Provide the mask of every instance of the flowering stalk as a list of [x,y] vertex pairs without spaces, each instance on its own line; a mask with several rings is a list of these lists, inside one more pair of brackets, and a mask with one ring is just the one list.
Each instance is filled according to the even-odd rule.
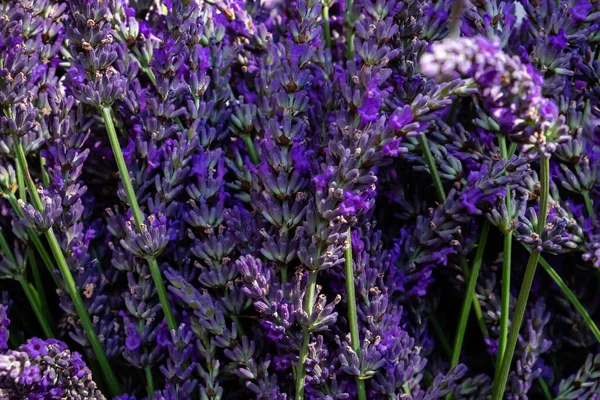
[[[498,376],[494,383],[492,395],[492,400],[502,400],[505,389],[520,330],[533,280],[540,255],[540,251],[536,249],[531,252],[515,308],[507,345]],[[542,155],[540,159],[541,165],[540,175],[541,191],[538,218],[538,222],[536,231],[540,236],[545,228],[547,218],[549,191],[549,157]]]
[[462,348],[464,337],[472,303],[477,300],[474,294],[485,248],[490,227],[490,224],[487,220],[484,224],[479,240],[477,251],[473,263],[473,267],[470,273],[463,303],[460,314],[451,361],[451,367],[458,365]]
[[[305,366],[308,354],[308,350],[310,338],[309,326],[304,326],[302,334],[302,342],[299,354],[298,366],[296,370],[295,385],[295,400],[304,400],[304,393],[306,377],[306,373]],[[304,310],[309,316],[312,311],[312,307],[316,286],[316,282],[318,271],[314,270],[309,272],[309,276],[304,303]]]
[[[143,218],[130,178],[129,174],[118,139],[112,119],[110,107],[105,106],[101,108],[101,113],[104,121],[111,146],[127,198],[133,214],[136,229],[139,233],[143,222]],[[167,293],[159,268],[156,257],[152,256],[147,256],[148,265],[153,279],[166,320],[170,330],[176,330],[177,326],[168,297]]]
[[[500,369],[502,359],[506,348],[506,344],[508,333],[509,316],[510,306],[510,285],[512,249],[512,230],[509,225],[504,233],[503,258],[501,289],[501,307],[500,326],[499,341],[496,365],[496,374]],[[508,153],[505,135],[498,135],[500,147],[501,156],[504,160],[508,158]],[[508,216],[512,215],[511,210],[511,193],[510,185],[507,185],[505,202]]]
[[[97,358],[110,391],[115,396],[120,393],[120,388],[117,380],[109,364],[103,348],[94,329],[88,313],[80,295],[76,287],[75,282],[67,263],[57,238],[55,235],[52,226],[45,233],[59,270],[64,280],[64,287],[71,299],[78,315],[81,320],[82,327],[86,333],[91,346]],[[17,138],[15,141],[15,151],[18,163],[24,172],[25,180],[28,189],[34,206],[41,213],[44,207],[33,181],[29,173],[27,162],[21,141]]]
[[[354,270],[353,262],[352,247],[351,228],[348,228],[347,233],[347,245],[345,251],[345,281],[347,300],[349,330],[350,328],[351,345],[353,350],[356,354],[356,356],[360,358],[360,340],[358,328],[357,311],[356,306]],[[366,400],[366,396],[365,381],[358,375],[356,381],[359,400]]]

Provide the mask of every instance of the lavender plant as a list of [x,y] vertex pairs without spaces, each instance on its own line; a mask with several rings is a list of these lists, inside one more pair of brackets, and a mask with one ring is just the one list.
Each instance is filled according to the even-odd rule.
[[355,1],[279,0],[258,2],[242,0],[4,0],[0,6],[0,395],[8,399],[375,399],[593,399],[600,396],[598,380],[600,245],[598,219],[598,184],[600,96],[599,4],[588,0]]

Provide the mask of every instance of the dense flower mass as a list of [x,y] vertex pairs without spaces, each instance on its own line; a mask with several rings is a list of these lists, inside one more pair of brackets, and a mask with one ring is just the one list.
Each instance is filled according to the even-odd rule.
[[600,398],[600,226],[598,222],[600,139],[600,3],[587,0],[400,0],[270,0],[3,0],[0,9],[0,399],[159,399],[358,400],[593,399]]

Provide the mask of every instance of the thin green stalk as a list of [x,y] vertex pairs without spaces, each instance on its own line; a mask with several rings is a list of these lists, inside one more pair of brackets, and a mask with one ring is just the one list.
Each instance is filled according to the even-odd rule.
[[[515,350],[518,339],[518,335],[522,324],[529,295],[533,281],[540,254],[537,250],[531,252],[517,301],[510,330],[506,349],[497,378],[494,381],[492,396],[492,400],[502,400]],[[538,218],[538,225],[536,231],[540,235],[546,226],[549,192],[549,159],[543,156],[540,161],[541,165],[540,177],[541,187],[541,193]]]
[[478,245],[475,257],[473,261],[473,266],[469,277],[466,291],[462,306],[451,359],[451,367],[458,365],[467,324],[471,306],[475,297],[475,290],[485,248],[490,227],[490,223],[486,221],[483,226]]
[[31,270],[36,290],[40,299],[40,305],[45,318],[49,324],[53,325],[52,317],[49,309],[47,300],[45,293],[44,286],[42,282],[37,261],[33,250],[30,246],[28,249],[28,261],[31,266]]
[[49,176],[47,172],[45,166],[46,168],[47,161],[45,157],[40,157],[40,166],[42,178],[42,183],[43,181],[44,186],[48,186],[50,182]]
[[26,200],[26,196],[25,187],[22,168],[21,168],[19,163],[17,163],[16,166],[17,183],[17,187],[19,198],[25,201]]
[[[504,232],[503,260],[501,290],[501,309],[498,350],[495,369],[496,375],[499,371],[506,347],[506,343],[508,335],[510,304],[510,286],[512,251],[512,231],[509,225]],[[508,159],[508,152],[506,142],[506,138],[503,134],[498,136],[501,154],[502,159]],[[505,201],[507,213],[510,217],[512,215],[511,206],[511,190],[510,185],[506,185],[506,196]]]
[[239,338],[245,336],[245,332],[241,323],[238,316],[236,315],[231,315],[230,317],[235,324],[236,328],[236,332]]
[[[476,295],[475,295],[472,302],[474,312],[481,332],[484,338],[489,338],[489,332],[483,318],[483,313],[480,302]],[[468,281],[471,275],[470,269],[467,263],[466,257],[462,255],[459,258],[459,262],[464,275],[466,280]]]
[[50,338],[54,337],[52,330],[49,325],[44,316],[39,303],[40,299],[33,291],[28,282],[22,277],[17,279],[19,282],[30,304],[46,338]]
[[581,193],[583,195],[586,208],[588,214],[592,219],[593,223],[597,221],[593,206],[593,203],[588,190]]
[[435,160],[431,152],[426,135],[423,132],[420,136],[420,140],[426,164],[429,170],[433,180],[434,185],[440,201],[444,202],[446,199],[446,195],[439,175],[437,169],[436,165]]
[[150,366],[146,366],[144,369],[145,374],[146,378],[147,388],[147,392],[150,399],[151,399],[155,398],[153,396],[155,391],[154,386],[152,371]]
[[16,263],[16,260],[13,253],[6,240],[2,231],[0,229],[0,248],[5,257],[8,257],[12,263]]
[[509,231],[508,234],[504,234],[504,249],[501,288],[501,310],[499,334],[499,338],[498,351],[496,363],[496,374],[500,369],[501,364],[506,348],[506,344],[508,336],[510,305],[510,288],[511,266],[512,238],[512,232]]
[[511,158],[515,153],[517,148],[517,143],[513,142],[512,142],[509,147],[508,150],[507,158]]
[[[568,286],[560,276],[541,255],[539,258],[539,264],[557,285],[567,299],[581,316],[588,327],[598,342],[600,343],[600,330],[585,308],[579,301],[574,293],[570,290]],[[532,251],[526,244],[522,244],[524,248],[531,253]]]
[[257,152],[252,139],[249,135],[245,134],[241,134],[240,136],[242,140],[243,140],[245,144],[251,160],[254,165],[255,165],[259,164],[260,160],[258,156]]
[[[355,285],[351,235],[351,228],[348,228],[347,233],[347,244],[344,255],[345,255],[345,280],[348,314],[348,319],[351,341],[351,347],[356,354],[360,359],[360,340],[358,326],[356,302],[355,290],[354,283]],[[358,376],[356,381],[357,385],[357,394],[359,400],[366,400],[366,393],[365,382]]]
[[409,388],[408,382],[407,382],[402,385],[402,387],[403,393],[409,396],[411,395],[410,386]]
[[[91,346],[98,360],[112,395],[117,396],[120,392],[120,388],[117,380],[109,364],[105,354],[80,295],[76,287],[74,279],[68,266],[61,248],[52,228],[50,228],[45,234],[50,246],[53,255],[64,281],[66,291],[70,296],[76,311],[81,321],[82,326],[87,336]],[[15,149],[18,162],[24,173],[25,181],[31,197],[34,207],[39,211],[43,211],[43,204],[33,181],[30,176],[24,151],[20,140],[15,140]]]
[[345,4],[346,10],[344,17],[344,22],[346,41],[346,53],[347,61],[351,61],[354,60],[354,20],[353,16],[354,0],[346,0]]
[[446,332],[444,332],[440,324],[435,315],[428,316],[428,321],[432,328],[437,340],[436,342],[439,342],[448,358],[451,358],[452,354],[452,350],[449,342],[446,336]]
[[539,384],[542,391],[546,400],[553,400],[553,397],[549,388],[547,384],[544,379],[540,376],[536,379],[538,383]]
[[[139,232],[141,226],[144,222],[142,213],[137,200],[136,196],[123,155],[112,119],[110,107],[105,106],[101,108],[102,115],[108,136],[128,202],[134,218],[136,230]],[[156,258],[149,256],[147,259],[152,278],[156,287],[160,303],[168,325],[170,330],[176,330],[177,326],[168,297],[167,293]]]
[[177,324],[174,317],[168,297],[165,285],[164,284],[157,261],[155,257],[148,257],[147,259],[149,267],[153,280],[155,284],[161,305],[162,305],[164,314],[167,321],[167,324],[170,330],[177,330]]
[[[296,371],[295,382],[295,400],[304,400],[304,394],[306,375],[305,366],[308,354],[308,350],[310,339],[310,334],[309,327],[304,326],[303,329],[303,335],[302,342],[299,354],[299,359]],[[308,284],[306,289],[306,293],[304,307],[305,312],[310,315],[312,308],[316,286],[316,282],[318,271],[309,271],[309,277]]]
[[325,44],[327,49],[331,49],[331,36],[329,12],[328,0],[325,0],[322,4],[323,31],[324,33]]
[[150,67],[146,65],[144,65],[139,61],[143,58],[141,53],[137,47],[133,46],[131,48],[137,58],[138,65],[139,65],[141,70],[147,75],[153,85],[156,86],[156,77],[154,73]]
[[287,282],[287,278],[288,270],[287,265],[281,267],[281,281],[284,286]]

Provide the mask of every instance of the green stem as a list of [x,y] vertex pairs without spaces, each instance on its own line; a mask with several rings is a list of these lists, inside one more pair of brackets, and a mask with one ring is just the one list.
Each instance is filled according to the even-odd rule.
[[[535,250],[531,252],[517,301],[510,330],[506,349],[497,378],[494,381],[492,396],[492,400],[502,400],[518,339],[519,333],[525,313],[527,302],[540,255],[539,251]],[[545,228],[547,217],[549,190],[549,159],[542,155],[540,162],[541,164],[540,178],[541,188],[541,193],[538,218],[538,224],[536,232],[539,236]]]
[[[501,309],[498,350],[495,370],[497,375],[499,371],[506,347],[506,342],[508,337],[508,333],[510,306],[510,284],[511,270],[512,248],[512,233],[511,226],[507,226],[504,232],[503,262],[501,288]],[[506,142],[506,138],[503,134],[498,136],[500,146],[501,156],[504,159],[508,159],[508,152]],[[511,192],[510,185],[506,185],[506,198],[505,198],[507,214],[510,218],[512,214],[511,207]]]
[[511,158],[515,153],[518,145],[514,142],[512,142],[509,147],[508,150],[507,158]]
[[[347,245],[345,251],[345,280],[348,314],[348,319],[351,341],[351,347],[360,360],[360,340],[358,326],[357,312],[355,290],[354,284],[355,284],[352,249],[351,228],[348,228],[347,233]],[[366,393],[365,382],[358,376],[356,382],[357,384],[358,400],[366,400]]]
[[[110,107],[105,106],[101,108],[102,115],[108,136],[128,202],[133,214],[137,232],[139,232],[141,226],[144,222],[142,213],[137,200],[136,196],[123,155],[112,119]],[[177,326],[168,297],[166,289],[155,257],[149,256],[147,259],[152,278],[156,287],[163,312],[170,330],[176,330]]]
[[329,16],[329,11],[328,0],[324,0],[326,1],[322,3],[322,8],[323,28],[324,36],[326,47],[327,49],[331,49],[331,34]]
[[462,348],[464,337],[472,303],[475,299],[475,290],[483,257],[485,247],[490,227],[490,223],[486,221],[483,226],[472,268],[468,281],[466,292],[461,311],[454,344],[451,361],[451,367],[458,365]]
[[250,135],[245,134],[241,134],[240,136],[242,140],[243,140],[245,144],[251,160],[254,165],[255,165],[259,164],[260,160],[258,156],[257,152],[251,137],[250,136]]
[[[302,342],[299,354],[299,359],[296,371],[295,382],[295,400],[303,400],[304,398],[305,381],[306,377],[305,365],[308,354],[308,349],[310,341],[310,333],[309,326],[305,326],[303,329],[303,335]],[[309,278],[305,297],[304,310],[309,316],[312,312],[312,307],[316,286],[316,282],[318,271],[309,271]]]
[[[68,266],[61,248],[52,228],[50,228],[45,234],[50,246],[53,255],[63,278],[66,291],[70,296],[76,311],[81,321],[82,326],[87,336],[91,346],[99,362],[112,395],[117,396],[120,392],[120,388],[117,380],[109,364],[104,351],[101,345],[79,293],[77,290],[74,279]],[[33,204],[38,211],[43,211],[43,204],[34,183],[29,174],[28,170],[27,161],[20,140],[15,140],[15,148],[17,157],[17,161],[20,165],[24,173],[25,179]]]
[[282,285],[285,285],[287,282],[287,278],[288,270],[287,265],[281,267],[281,279]]
[[[594,321],[584,307],[579,301],[574,293],[569,288],[562,278],[560,276],[541,255],[539,259],[539,264],[557,285],[567,299],[581,316],[588,327],[598,342],[600,343],[600,330]],[[531,253],[532,251],[526,244],[522,244],[524,248]]]
[[161,305],[167,321],[167,324],[170,330],[177,330],[177,324],[173,313],[171,307],[168,297],[165,285],[164,284],[157,261],[155,257],[148,257],[147,259],[149,267],[153,280],[155,284]]
[[[46,315],[44,308],[40,309],[40,306],[47,305],[38,294],[33,293],[24,277],[19,277],[17,279],[21,285],[30,304],[38,320],[46,338],[53,337],[52,330],[48,321],[50,321],[49,311]],[[0,230],[0,248],[5,257],[8,257],[13,263],[17,263],[13,253],[6,240],[2,232]],[[32,257],[33,252],[29,249],[30,260],[34,263],[35,261]],[[36,286],[38,283],[36,279]]]
[[[17,187],[19,198],[23,200],[24,201],[26,201],[26,195],[24,179],[23,175],[23,171],[19,163],[17,163],[16,166],[17,183]],[[19,140],[16,137],[15,140]]]
[[536,379],[543,393],[546,400],[553,400],[553,397],[549,388],[547,384],[544,379],[541,376]]
[[444,202],[446,199],[446,195],[437,169],[435,160],[431,152],[426,135],[423,132],[420,136],[420,140],[426,164],[432,177],[434,185],[440,201]]
[[0,229],[0,248],[5,257],[8,257],[13,264],[16,264],[16,260],[12,251],[8,244],[4,235],[2,231]]
[[35,254],[32,248],[28,248],[28,260],[30,264],[35,287],[40,299],[40,305],[45,318],[49,323],[53,325],[51,314],[49,309],[47,299],[39,270],[38,264],[36,259]]
[[510,288],[511,266],[512,238],[512,232],[508,231],[504,236],[504,249],[501,288],[501,309],[499,337],[498,353],[496,363],[496,372],[499,371],[506,347],[506,343],[508,336],[510,305]]
[[585,191],[581,193],[583,195],[586,208],[588,214],[592,219],[593,222],[596,222],[597,219],[594,211],[593,204],[592,200],[590,196],[589,191]]
[[236,328],[236,332],[239,337],[241,337],[245,336],[245,332],[241,323],[238,316],[236,315],[231,315],[230,317],[235,324]]
[[346,50],[347,61],[354,61],[354,25],[353,16],[354,0],[346,0],[345,4],[346,10],[344,17],[344,22],[346,37]]
[[[476,295],[474,295],[472,301],[473,308],[481,333],[484,338],[489,338],[489,333],[487,327],[483,318],[483,313],[480,302]],[[471,273],[465,256],[462,254],[459,258],[459,262],[464,275],[467,281],[470,279]]]
[[433,330],[434,335],[436,336],[437,342],[439,342],[448,358],[451,358],[452,354],[452,350],[445,333],[442,328],[436,316],[432,314],[429,318],[429,323]]
[[154,392],[155,392],[153,379],[152,370],[150,366],[146,366],[144,369],[147,385],[147,392],[150,399],[153,399]]
[[17,278],[30,304],[46,338],[50,338],[55,337],[50,326],[44,317],[43,313],[40,307],[39,301],[39,297],[35,294],[27,281],[23,277]]
[[45,157],[40,157],[40,166],[42,178],[42,182],[46,187],[49,185],[50,181],[49,176],[47,172],[45,166],[46,168],[47,161]]

